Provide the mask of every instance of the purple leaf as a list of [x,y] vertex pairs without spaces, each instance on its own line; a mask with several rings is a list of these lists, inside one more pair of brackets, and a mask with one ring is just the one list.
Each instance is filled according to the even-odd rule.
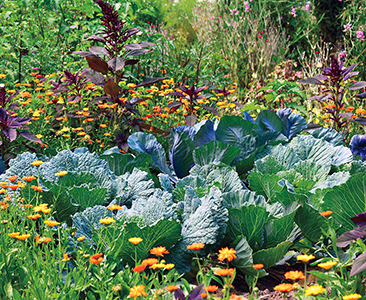
[[193,127],[195,124],[197,120],[197,116],[195,115],[187,115],[185,118],[186,124],[191,127]]
[[104,47],[92,46],[90,48],[89,46],[89,51],[93,54],[97,55],[101,54],[99,55],[106,55],[108,54],[107,50]]
[[363,99],[365,99],[366,97],[366,92],[362,92],[364,93],[357,94],[356,97]]
[[168,103],[168,108],[181,107],[179,106],[183,105],[183,103],[179,101],[175,101],[173,102],[169,104]]
[[132,43],[125,46],[125,48],[129,50],[131,50],[142,49],[141,45],[136,43]]
[[155,78],[148,78],[143,80],[142,82],[135,86],[135,87],[139,87],[149,85],[154,84],[163,80],[167,78],[168,77],[159,77]]
[[359,256],[354,260],[351,270],[350,275],[351,277],[360,273],[366,269],[366,252],[365,252]]
[[195,91],[194,89],[194,94],[197,94],[205,89],[207,86],[203,86],[199,88],[198,87]]
[[124,68],[125,64],[125,62],[123,58],[119,57],[116,57],[108,61],[108,66],[110,66],[113,70],[118,71]]
[[202,107],[214,115],[215,115],[219,117],[221,117],[220,113],[213,108],[208,106],[202,106]]
[[125,61],[125,65],[127,66],[128,65],[134,65],[138,63],[139,61],[139,59],[129,59]]
[[19,132],[20,135],[29,140],[33,142],[40,143],[38,144],[43,144],[41,140],[34,135],[33,133],[25,131],[21,132]]
[[90,52],[82,51],[74,51],[73,54],[75,54],[86,57],[88,56],[93,57],[91,56],[96,57],[97,57],[97,56]]
[[201,299],[203,298],[199,295],[204,292],[203,287],[204,285],[202,284],[198,286],[193,289],[188,296],[188,300]]
[[[350,72],[356,68],[359,63],[356,63],[352,65],[342,71],[343,75],[343,76],[347,77],[347,74],[348,76]],[[346,78],[343,79],[346,80]],[[357,73],[359,73],[358,71]]]
[[354,217],[350,218],[353,223],[357,226],[361,227],[362,228],[366,228],[366,212],[358,214]]
[[324,76],[326,78],[319,79],[318,75],[313,77],[307,78],[299,80],[298,83],[304,84],[308,84],[323,85],[323,83],[319,80],[323,80],[327,78],[328,77]]
[[325,101],[332,98],[332,95],[328,94],[323,94],[325,95],[317,95],[309,98],[308,100],[324,101]]
[[129,52],[125,55],[125,57],[137,55],[141,55],[146,53],[152,50],[150,49],[135,49],[137,50],[133,50]]
[[345,81],[358,75],[360,73],[358,72],[351,72],[344,77],[344,81]]
[[90,68],[98,72],[104,74],[102,75],[107,75],[108,71],[108,64],[103,60],[96,56],[86,56],[87,61]]
[[354,121],[362,125],[366,125],[366,118],[364,117],[359,117],[361,118],[356,118]]
[[349,90],[358,90],[363,88],[366,87],[366,81],[361,81],[357,82],[350,87]]
[[366,236],[366,232],[364,228],[357,227],[350,231],[347,231],[337,238],[337,247],[343,248],[348,246],[349,245],[351,241],[355,241],[365,236]]
[[126,39],[135,34],[141,31],[137,28],[132,28],[130,29],[126,32],[125,39],[126,37]]
[[182,290],[181,289],[177,289],[174,293],[175,298],[179,300],[186,300],[186,299]]
[[353,113],[340,113],[339,115],[344,118],[349,119],[349,120],[352,119]]
[[97,72],[91,69],[87,68],[83,70],[83,73],[86,77],[89,80],[93,83],[99,86],[104,86],[106,82],[104,76]]
[[97,41],[104,43],[107,41],[102,37],[98,36],[89,36],[91,37],[87,37],[84,41],[88,40]]
[[[351,140],[350,143],[350,149],[353,155],[356,156],[360,154],[362,162],[365,158],[366,154],[366,135],[354,135]],[[366,118],[363,118],[365,122],[365,126],[366,124]],[[358,222],[361,219],[357,219]],[[357,120],[358,119],[354,120],[357,121]]]
[[180,97],[185,97],[185,95],[179,92],[172,92],[167,95],[170,95]]
[[17,133],[16,129],[12,128],[7,128],[9,129],[2,129],[2,131],[4,134],[10,141],[11,142],[16,139],[17,135]]

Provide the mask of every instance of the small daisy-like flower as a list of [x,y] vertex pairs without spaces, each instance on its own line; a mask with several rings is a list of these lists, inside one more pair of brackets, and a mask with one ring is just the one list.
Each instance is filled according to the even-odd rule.
[[36,214],[32,215],[28,215],[27,218],[33,220],[35,220],[41,217],[41,215],[39,214]]
[[333,266],[337,265],[337,262],[335,261],[328,261],[326,262],[317,264],[319,265],[317,266],[326,270],[328,270],[332,268]]
[[62,177],[66,175],[67,174],[69,173],[66,171],[61,171],[56,173],[55,172],[55,176]]
[[150,266],[158,263],[159,262],[158,259],[154,258],[146,258],[148,259],[144,259],[141,264],[143,264],[147,266],[150,265]]
[[36,177],[34,176],[25,176],[27,177],[22,177],[23,180],[27,182],[30,182],[36,179]]
[[232,260],[237,258],[237,256],[235,254],[236,252],[237,251],[232,248],[230,250],[227,246],[226,248],[221,248],[223,249],[219,250],[218,260],[222,261],[226,259],[229,261],[233,261]]
[[295,281],[295,280],[304,279],[305,277],[303,273],[304,272],[298,271],[289,271],[284,274],[285,278],[288,279]]
[[20,232],[16,232],[12,233],[9,233],[8,236],[14,238],[15,238],[15,237],[20,235]]
[[18,235],[14,237],[18,239],[20,240],[24,240],[23,241],[30,237],[30,234],[24,234],[22,235]]
[[223,277],[229,276],[227,275],[233,276],[234,272],[234,269],[232,268],[228,269],[222,269],[215,271],[215,275],[216,274]]
[[103,261],[104,257],[103,259],[103,254],[101,253],[97,253],[99,254],[92,255],[90,258],[89,262],[95,264],[95,265],[99,264]]
[[294,288],[293,284],[287,283],[284,283],[280,284],[274,287],[274,290],[277,291],[284,293],[289,292],[293,290],[294,290]]
[[359,294],[356,293],[352,294],[346,295],[341,298],[344,300],[356,300],[361,298],[363,297]]
[[60,223],[56,221],[52,220],[45,220],[44,223],[49,226],[52,227],[57,226],[55,225],[60,225]]
[[145,289],[145,286],[143,285],[139,285],[137,286],[133,286],[130,290],[130,294],[129,292],[128,298],[132,298],[136,299],[137,297],[144,296],[145,296],[146,298],[147,294],[144,289]]
[[194,243],[192,244],[187,246],[188,249],[192,250],[197,251],[204,248],[205,246],[205,244],[199,243]]
[[176,266],[172,263],[167,264],[165,265],[165,269],[170,270],[174,268]]
[[315,256],[311,254],[312,255],[299,255],[297,256],[297,260],[304,262],[307,262],[313,259],[315,259]]
[[106,225],[108,225],[112,223],[114,223],[117,221],[112,218],[108,217],[107,218],[103,218],[99,220],[100,222]]
[[208,292],[212,293],[218,290],[218,286],[214,285],[210,286],[209,286],[202,288],[207,292]]
[[115,205],[112,205],[108,207],[107,208],[112,211],[117,210],[124,209],[119,205],[113,204]]
[[165,290],[170,291],[171,292],[179,289],[179,287],[174,285],[170,285],[166,287],[165,286]]
[[128,239],[128,241],[135,245],[138,245],[142,240],[142,239],[138,237],[135,237]]
[[145,269],[147,265],[143,264],[139,265],[134,268],[133,267],[133,271],[139,273],[145,270]]
[[254,269],[259,270],[263,268],[265,266],[262,264],[254,264],[253,267]]
[[166,248],[164,245],[164,247],[160,246],[161,247],[157,247],[150,249],[150,252],[152,255],[161,256],[163,257],[165,253],[166,254],[170,254],[169,253]]
[[33,165],[37,167],[38,167],[44,163],[43,161],[38,160],[31,163],[31,165]]
[[321,213],[321,216],[327,217],[331,215],[333,212],[329,210],[327,211],[325,211]]
[[83,241],[85,238],[85,236],[82,236],[76,239],[79,241]]
[[33,185],[31,187],[34,191],[39,192],[43,192],[43,188],[41,186],[37,186]]
[[8,178],[9,181],[14,182],[16,181],[17,177],[18,176],[12,176]]
[[326,289],[322,287],[324,286],[318,285],[313,285],[309,287],[305,290],[305,296],[315,295],[313,296],[315,296],[319,294],[324,292],[325,290]]

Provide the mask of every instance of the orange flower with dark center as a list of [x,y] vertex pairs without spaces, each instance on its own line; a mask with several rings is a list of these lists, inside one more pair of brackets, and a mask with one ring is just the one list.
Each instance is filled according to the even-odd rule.
[[230,250],[227,246],[226,248],[221,248],[223,249],[219,250],[218,260],[222,261],[226,259],[229,261],[233,261],[232,260],[237,258],[235,254],[236,252],[237,251],[232,248]]
[[134,268],[133,267],[133,271],[139,273],[145,270],[145,269],[147,265],[143,264],[139,265]]
[[295,281],[295,280],[304,279],[305,277],[303,273],[304,272],[298,271],[289,271],[284,274],[285,278],[288,279]]
[[136,286],[133,286],[130,290],[130,294],[129,292],[128,298],[132,298],[132,296],[135,300],[138,297],[143,296],[147,297],[147,293],[144,291],[145,287],[144,285],[140,285]]
[[99,264],[104,260],[103,255],[102,253],[97,253],[99,254],[92,255],[90,258],[89,262],[94,264],[97,265]]
[[329,210],[327,211],[325,211],[321,213],[321,216],[326,217],[330,216],[333,212]]
[[220,276],[225,277],[231,275],[229,276],[233,276],[234,272],[234,269],[232,268],[228,269],[222,269],[215,271],[215,275],[216,274]]
[[8,178],[9,181],[14,182],[17,180],[17,176],[12,176]]
[[204,248],[205,246],[205,244],[199,243],[194,243],[192,244],[187,246],[188,249],[192,250],[197,251]]
[[210,286],[209,286],[202,288],[207,292],[208,292],[212,293],[218,290],[218,286],[214,285]]
[[169,253],[166,248],[164,245],[164,247],[160,246],[158,247],[157,247],[150,249],[150,253],[153,255],[159,256],[163,257],[165,253],[166,254],[170,254]]
[[144,259],[141,264],[143,264],[147,266],[149,266],[147,265],[151,266],[158,263],[159,262],[158,259],[154,258],[146,258],[148,259]]
[[179,289],[179,287],[174,285],[170,285],[170,286],[165,287],[165,291],[166,290],[171,292]]
[[280,284],[274,287],[274,290],[276,291],[283,292],[281,293],[289,292],[293,290],[294,290],[294,286],[291,284],[287,283],[283,283],[281,284]]
[[263,268],[265,266],[262,264],[254,264],[253,267],[254,269],[259,270]]

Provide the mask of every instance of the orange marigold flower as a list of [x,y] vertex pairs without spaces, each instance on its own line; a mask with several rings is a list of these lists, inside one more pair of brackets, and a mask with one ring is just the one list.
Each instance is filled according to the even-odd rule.
[[144,259],[141,264],[143,264],[147,266],[149,265],[150,266],[158,263],[159,262],[158,259],[154,258],[146,258],[148,259]]
[[142,239],[138,237],[134,237],[129,239],[128,240],[128,241],[135,245],[138,245],[141,241],[142,243]]
[[294,290],[294,288],[293,284],[287,283],[283,283],[281,284],[280,284],[274,287],[274,290],[277,291],[285,293],[285,292],[289,292],[293,290]]
[[298,271],[288,271],[290,272],[286,272],[284,275],[286,279],[289,279],[294,281],[300,279],[304,279],[305,277],[303,273],[304,272]]
[[206,293],[202,293],[199,295],[203,298],[207,298],[208,294]]
[[259,270],[263,268],[265,266],[262,264],[254,264],[253,267],[254,269]]
[[47,243],[51,241],[52,241],[52,239],[48,237],[39,237],[38,235],[36,236],[35,237],[36,241],[36,245],[38,248],[38,244],[43,243]]
[[326,289],[322,287],[324,286],[318,285],[311,285],[313,286],[309,286],[305,291],[305,296],[315,295],[313,296],[315,296],[319,294],[324,292]]
[[206,292],[210,292],[210,293],[214,292],[218,290],[218,286],[214,285],[210,286],[208,286],[203,288]]
[[326,262],[317,264],[319,265],[317,266],[326,270],[328,270],[332,268],[333,266],[337,265],[337,262],[335,261],[328,261]]
[[14,191],[18,189],[19,186],[17,185],[13,185],[8,187],[10,188],[10,189]]
[[235,294],[232,294],[230,297],[231,300],[242,300],[243,298]]
[[12,176],[7,179],[12,182],[13,182],[17,180],[17,176]]
[[52,220],[45,220],[44,223],[49,226],[52,227],[53,227],[60,224],[59,222]]
[[145,270],[145,269],[147,265],[143,264],[139,265],[134,268],[133,267],[133,271],[139,273]]
[[205,244],[199,243],[194,243],[192,244],[187,246],[188,249],[197,251],[204,248],[205,246]]
[[237,251],[232,248],[230,249],[227,247],[220,249],[219,252],[218,258],[221,262],[222,261],[226,259],[229,261],[233,261],[232,260],[237,258],[237,256],[235,254],[236,252]]
[[144,291],[145,287],[144,285],[139,285],[137,286],[133,286],[130,290],[130,294],[129,292],[128,298],[132,298],[132,296],[135,300],[138,297],[143,296],[147,296],[147,293]]
[[34,176],[25,176],[27,177],[22,177],[23,180],[29,182],[30,182],[36,179],[36,177]]
[[297,256],[297,260],[299,260],[303,262],[307,262],[313,259],[315,259],[315,256],[311,254],[312,255],[299,255]]
[[83,241],[85,238],[85,236],[82,236],[76,239],[79,241]]
[[12,233],[9,233],[8,236],[14,238],[15,238],[15,237],[20,235],[20,232],[16,232]]
[[41,215],[39,214],[36,214],[32,215],[28,215],[27,218],[33,220],[35,220],[41,217]]
[[99,126],[102,128],[106,128],[108,126],[105,124],[100,124]]
[[327,217],[331,215],[333,212],[329,210],[327,211],[325,211],[321,213],[321,216]]
[[232,268],[228,269],[222,269],[215,271],[215,275],[216,274],[223,277],[228,276],[228,275],[233,276],[234,272],[234,269]]
[[123,209],[122,208],[120,205],[114,204],[108,207],[107,208],[112,211],[117,210]]
[[41,186],[37,186],[33,185],[30,187],[35,191],[39,192],[43,192],[43,190]]
[[174,285],[170,285],[166,287],[165,286],[165,290],[170,291],[171,292],[179,289],[179,287]]
[[97,253],[99,254],[92,255],[90,258],[89,262],[95,264],[95,265],[99,264],[103,261],[104,257],[103,259],[103,254],[101,253]]
[[14,237],[18,239],[20,240],[24,240],[23,241],[30,237],[30,234],[24,234],[22,235],[18,235]]
[[169,253],[166,248],[164,245],[164,247],[160,246],[161,247],[157,247],[150,249],[150,252],[152,255],[161,256],[163,257],[165,253],[166,254],[170,254]]

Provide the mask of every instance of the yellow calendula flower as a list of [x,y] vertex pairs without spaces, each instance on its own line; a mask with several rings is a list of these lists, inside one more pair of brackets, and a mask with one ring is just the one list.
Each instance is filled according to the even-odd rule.
[[38,167],[44,163],[43,161],[38,160],[31,163],[31,165],[33,165],[37,167]]
[[313,259],[315,259],[315,256],[311,254],[312,255],[299,255],[297,256],[297,260],[304,262],[307,262]]
[[112,223],[114,223],[117,221],[112,218],[108,217],[107,218],[103,218],[99,220],[100,222],[106,225],[108,225]]
[[16,232],[12,233],[9,233],[8,236],[14,238],[20,235],[20,232]]
[[350,294],[342,297],[343,300],[356,300],[361,298],[363,297],[359,294],[353,293],[355,294]]
[[49,226],[52,227],[53,227],[60,224],[59,222],[52,220],[45,220],[44,223]]
[[83,241],[85,238],[85,236],[82,236],[76,239],[79,241]]
[[222,248],[219,252],[218,258],[221,262],[222,261],[226,259],[229,261],[233,261],[232,260],[237,258],[235,254],[236,252],[237,251],[232,248],[230,250],[227,246],[226,248]]
[[315,295],[313,296],[315,296],[319,294],[324,292],[326,289],[322,287],[324,286],[318,285],[311,285],[313,286],[309,286],[305,291],[305,296]]
[[22,235],[18,235],[14,237],[16,238],[23,241],[30,237],[30,234],[24,234]]
[[337,262],[335,261],[328,261],[326,262],[317,264],[319,265],[317,266],[326,270],[328,270],[332,268],[333,266],[337,265]]
[[56,173],[55,172],[55,176],[62,177],[66,175],[67,174],[69,173],[66,171],[61,171]]
[[143,239],[142,239],[138,237],[133,237],[132,239],[131,237],[128,241],[135,245],[137,245],[141,242],[142,242]]

